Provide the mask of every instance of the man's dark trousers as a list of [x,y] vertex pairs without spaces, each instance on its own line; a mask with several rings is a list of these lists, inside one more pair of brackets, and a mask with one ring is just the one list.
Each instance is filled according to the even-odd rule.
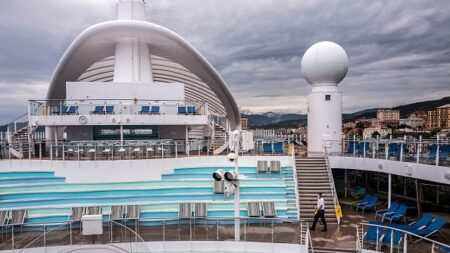
[[319,210],[316,214],[314,218],[314,219],[311,229],[315,229],[316,224],[319,218],[320,218],[322,223],[324,227],[323,230],[327,230],[327,228],[324,212],[326,211],[322,210]]

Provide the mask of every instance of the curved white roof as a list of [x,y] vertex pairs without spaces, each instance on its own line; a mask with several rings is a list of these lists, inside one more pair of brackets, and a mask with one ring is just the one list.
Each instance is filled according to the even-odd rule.
[[232,130],[240,125],[240,117],[238,107],[224,81],[208,61],[186,41],[175,33],[161,26],[149,22],[132,20],[116,20],[97,24],[88,28],[77,37],[68,48],[58,64],[53,75],[47,95],[47,99],[65,99],[65,82],[76,81],[96,81],[105,82],[112,81],[114,69],[114,62],[115,46],[119,39],[126,38],[137,38],[150,46],[154,82],[180,82],[186,84],[186,99],[207,102],[212,112],[228,118]]

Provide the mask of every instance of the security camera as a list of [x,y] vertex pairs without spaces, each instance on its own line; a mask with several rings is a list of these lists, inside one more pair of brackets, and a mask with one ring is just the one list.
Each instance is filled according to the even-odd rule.
[[239,178],[239,173],[235,171],[230,171],[226,172],[224,176],[226,180],[231,182],[233,181],[237,181]]
[[219,169],[220,170],[216,170],[213,174],[213,178],[217,181],[219,181],[223,180],[225,172],[224,171]]
[[233,153],[229,153],[227,156],[227,157],[230,162],[234,162],[237,158],[237,154],[232,152]]

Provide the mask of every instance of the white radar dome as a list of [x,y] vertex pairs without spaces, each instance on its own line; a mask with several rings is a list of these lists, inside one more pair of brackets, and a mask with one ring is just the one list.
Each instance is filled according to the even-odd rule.
[[301,69],[303,76],[308,83],[313,86],[334,84],[336,85],[342,81],[348,70],[348,57],[344,49],[339,45],[333,42],[327,41],[322,41],[311,46],[305,53],[301,62]]

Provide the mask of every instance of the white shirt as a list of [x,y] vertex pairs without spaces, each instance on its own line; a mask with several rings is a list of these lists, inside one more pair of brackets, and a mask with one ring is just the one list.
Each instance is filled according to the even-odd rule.
[[322,197],[320,198],[318,198],[317,203],[317,210],[324,210],[325,205],[324,204],[324,198]]

